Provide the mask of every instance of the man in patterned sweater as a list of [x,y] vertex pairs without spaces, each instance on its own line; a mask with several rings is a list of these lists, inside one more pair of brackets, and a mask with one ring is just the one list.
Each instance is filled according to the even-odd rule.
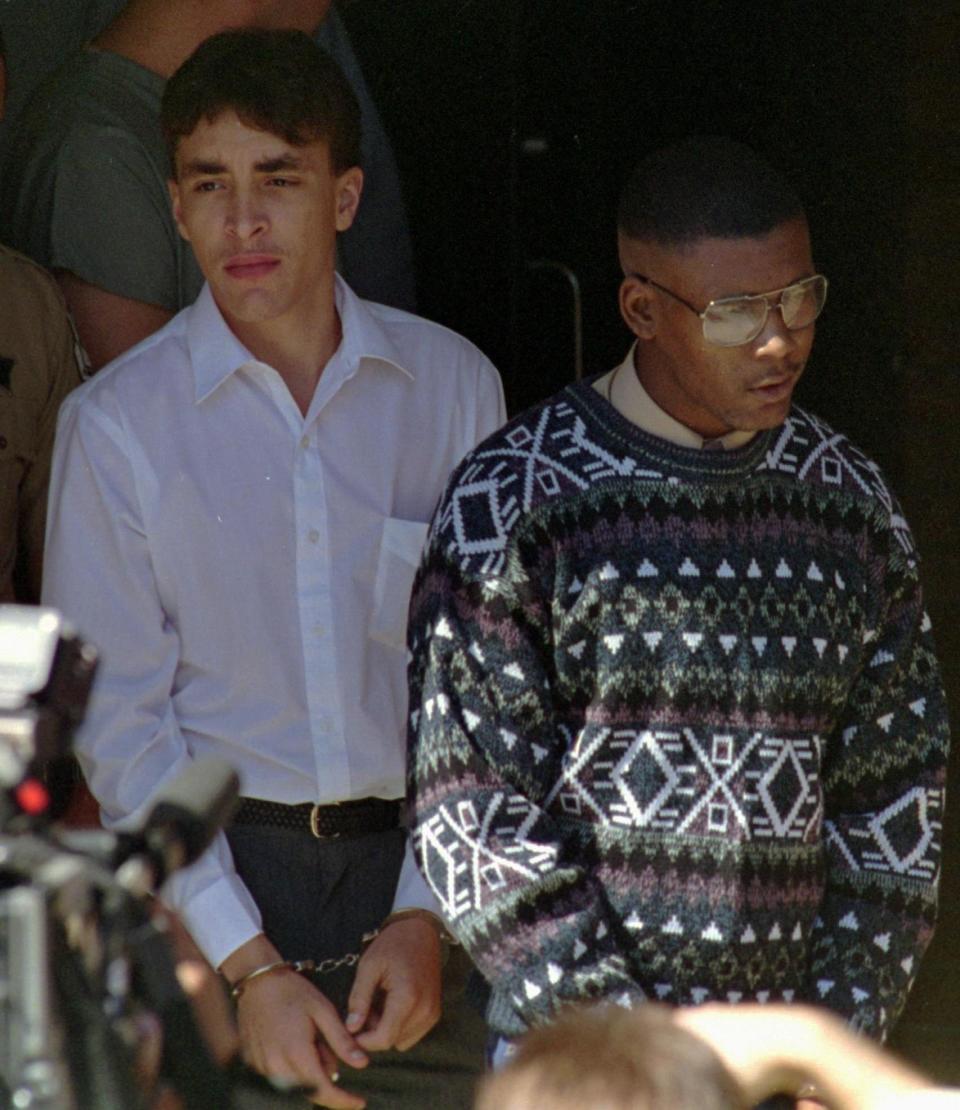
[[802,206],[782,178],[752,152],[730,141],[701,139],[652,155],[634,172],[619,214],[620,310],[636,341],[621,366],[594,381],[575,384],[516,419],[465,458],[441,501],[413,594],[409,644],[412,651],[409,782],[419,862],[455,931],[492,988],[487,1020],[506,1039],[549,1019],[565,1002],[605,997],[624,1003],[795,1000],[823,1004],[881,1039],[900,1012],[933,931],[948,734],[945,703],[910,530],[875,462],[790,399],[810,351],[827,284],[815,270]]

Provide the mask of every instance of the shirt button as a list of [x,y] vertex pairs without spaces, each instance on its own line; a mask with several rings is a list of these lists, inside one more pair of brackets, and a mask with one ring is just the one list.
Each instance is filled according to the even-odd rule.
[[310,443],[309,436],[306,435],[301,438],[300,443],[300,447],[305,450],[309,447]]
[[320,535],[318,529],[311,529],[308,533],[308,537],[309,541],[313,544],[317,544],[320,538]]

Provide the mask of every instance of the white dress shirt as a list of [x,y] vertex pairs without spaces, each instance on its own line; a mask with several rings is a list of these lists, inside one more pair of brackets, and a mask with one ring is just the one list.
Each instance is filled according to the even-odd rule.
[[[225,757],[239,770],[243,794],[290,804],[404,795],[406,688],[406,620],[410,589],[429,521],[450,472],[466,452],[504,421],[504,403],[498,372],[472,344],[449,330],[395,309],[361,301],[338,279],[336,298],[344,338],[322,374],[305,418],[276,370],[252,357],[227,326],[209,292],[70,396],[61,410],[51,484],[43,597],[101,649],[101,668],[76,750],[108,826],[137,827],[158,788],[204,754]],[[260,913],[236,873],[223,834],[197,864],[173,877],[164,892],[215,967],[260,930]],[[394,906],[435,904],[407,851]]]

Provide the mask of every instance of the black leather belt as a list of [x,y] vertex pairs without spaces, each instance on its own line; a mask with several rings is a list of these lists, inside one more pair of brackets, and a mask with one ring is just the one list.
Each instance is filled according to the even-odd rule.
[[234,824],[261,825],[311,833],[317,839],[331,839],[356,837],[397,828],[402,824],[404,799],[368,798],[324,805],[307,803],[289,805],[255,798],[242,798],[232,820]]

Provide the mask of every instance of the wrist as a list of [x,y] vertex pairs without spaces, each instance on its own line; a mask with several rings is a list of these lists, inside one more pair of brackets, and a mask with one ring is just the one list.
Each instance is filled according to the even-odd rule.
[[270,975],[283,971],[291,971],[299,974],[315,970],[316,964],[312,959],[300,960],[288,960],[280,959],[255,968],[239,978],[233,985],[230,993],[234,1001],[239,1000],[251,983]]
[[380,927],[380,934],[391,925],[408,920],[422,920],[433,928],[441,945],[441,959],[444,964],[449,956],[449,947],[459,943],[449,930],[444,920],[437,914],[430,910],[420,907],[411,907],[395,910],[386,917]]
[[440,938],[448,943],[457,944],[456,940],[450,932],[444,920],[436,913],[428,909],[420,907],[409,907],[392,911],[384,920],[380,927],[381,932],[390,925],[401,921],[419,919],[425,921],[433,927]]
[[242,978],[257,968],[283,959],[281,954],[262,932],[255,936],[235,950],[219,965],[218,971],[231,989]]

